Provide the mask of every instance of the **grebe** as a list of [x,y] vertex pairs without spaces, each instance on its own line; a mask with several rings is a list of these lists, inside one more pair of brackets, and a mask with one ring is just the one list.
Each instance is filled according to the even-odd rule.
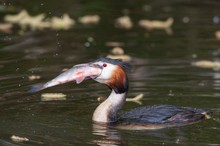
[[100,83],[107,85],[111,89],[111,93],[109,97],[98,106],[95,110],[93,114],[92,120],[96,123],[105,124],[119,128],[124,129],[144,130],[147,129],[158,129],[167,127],[180,126],[190,124],[204,120],[209,118],[210,112],[205,110],[187,107],[179,107],[171,105],[158,105],[139,107],[131,110],[125,113],[120,116],[117,116],[117,111],[121,109],[126,100],[126,96],[128,91],[129,84],[126,72],[129,68],[127,64],[118,60],[115,60],[107,58],[101,58],[91,62],[77,65],[63,73],[57,77],[40,87],[33,87],[29,92],[35,92],[50,87],[60,84],[72,81],[76,81],[78,84],[87,79],[92,79]]

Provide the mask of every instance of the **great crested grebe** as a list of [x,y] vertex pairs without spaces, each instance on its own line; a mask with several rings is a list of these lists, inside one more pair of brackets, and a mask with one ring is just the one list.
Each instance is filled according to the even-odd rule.
[[125,113],[120,116],[117,116],[117,112],[122,107],[126,100],[126,96],[128,91],[128,80],[126,72],[129,68],[127,64],[120,61],[107,58],[101,58],[91,62],[77,65],[63,73],[47,83],[40,87],[33,87],[29,92],[35,92],[50,87],[60,84],[72,81],[76,81],[78,84],[87,79],[92,79],[100,83],[107,85],[111,90],[110,96],[97,107],[93,114],[92,120],[96,123],[107,124],[118,128],[127,129],[141,130],[148,129],[158,129],[167,127],[180,126],[190,124],[209,118],[209,111],[206,110],[187,107],[179,107],[171,105],[158,105],[139,107],[131,110]]

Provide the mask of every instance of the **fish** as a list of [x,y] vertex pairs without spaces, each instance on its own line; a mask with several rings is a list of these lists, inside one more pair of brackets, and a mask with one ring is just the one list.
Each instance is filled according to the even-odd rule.
[[57,85],[66,83],[76,81],[77,84],[79,84],[83,81],[91,78],[93,79],[100,75],[102,71],[102,69],[100,66],[93,64],[79,64],[74,66],[68,70],[62,73],[53,79],[49,81],[44,84],[40,84],[34,85],[27,91],[30,93],[32,93],[40,91],[50,87],[56,86]]

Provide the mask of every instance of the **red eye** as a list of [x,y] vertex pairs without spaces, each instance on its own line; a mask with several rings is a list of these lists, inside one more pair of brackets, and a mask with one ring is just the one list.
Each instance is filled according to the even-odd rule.
[[106,65],[104,62],[103,67],[107,67],[107,63]]

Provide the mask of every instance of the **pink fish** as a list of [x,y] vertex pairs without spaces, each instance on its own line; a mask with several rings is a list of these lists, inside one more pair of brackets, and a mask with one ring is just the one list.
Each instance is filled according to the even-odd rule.
[[70,69],[64,72],[55,78],[42,85],[38,85],[32,86],[29,92],[36,92],[50,87],[65,83],[73,81],[76,81],[77,85],[78,84],[87,79],[94,78],[95,78],[101,74],[102,70],[102,68],[101,67],[94,64],[81,64],[74,66]]

